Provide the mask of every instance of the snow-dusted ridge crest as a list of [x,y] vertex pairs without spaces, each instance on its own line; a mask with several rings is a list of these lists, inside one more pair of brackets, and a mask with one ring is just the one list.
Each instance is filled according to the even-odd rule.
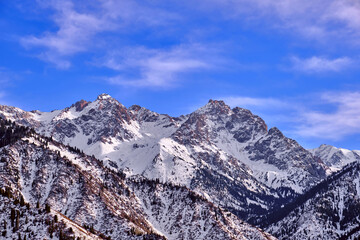
[[34,128],[39,133],[71,146],[79,148],[88,155],[93,155],[111,169],[124,171],[128,176],[141,175],[150,179],[158,179],[162,182],[184,185],[200,194],[209,200],[229,210],[244,219],[256,224],[257,215],[266,213],[269,209],[286,203],[326,177],[326,173],[332,167],[324,163],[322,159],[303,148],[295,141],[284,136],[278,128],[268,129],[266,123],[258,116],[245,109],[237,107],[232,109],[222,101],[212,99],[203,107],[185,116],[173,117],[166,114],[159,114],[137,105],[127,108],[109,95],[101,94],[92,103],[82,100],[65,109],[48,112],[33,111],[27,112],[14,107],[0,106],[0,116]]
[[350,150],[342,148],[337,148],[333,146],[324,144],[323,144],[317,148],[308,150],[316,157],[318,157],[322,159],[325,164],[330,168],[326,170],[328,175],[332,173],[340,170],[346,165],[352,162],[359,161],[360,159],[360,151],[358,150]]
[[[54,223],[51,216],[36,215],[38,202],[42,210],[47,203],[51,208],[51,213],[58,216],[59,221],[65,221],[65,228],[72,226],[73,230],[65,230],[71,235],[80,236],[86,239],[108,239],[109,235],[113,239],[218,239],[275,239],[270,235],[240,220],[234,215],[223,210],[191,190],[181,186],[143,178],[139,181],[134,178],[125,179],[125,174],[107,168],[96,158],[88,156],[76,148],[64,145],[51,138],[42,136],[29,129],[17,127],[11,123],[6,123],[5,128],[12,131],[0,131],[0,179],[0,189],[9,189],[13,196],[23,197],[25,201],[30,203],[30,210],[21,214],[20,221],[29,227],[33,233],[39,230],[39,235],[26,235],[32,239],[51,238],[50,229]],[[0,212],[0,218],[8,222],[7,213],[7,207],[17,205],[7,201],[2,201]],[[29,233],[25,227],[12,230],[12,225],[6,236],[15,237],[18,233],[22,235]],[[5,120],[0,119],[0,129],[4,129]],[[32,222],[28,224],[26,218],[31,218]],[[94,232],[94,236],[86,231]],[[57,232],[56,238],[61,234]]]

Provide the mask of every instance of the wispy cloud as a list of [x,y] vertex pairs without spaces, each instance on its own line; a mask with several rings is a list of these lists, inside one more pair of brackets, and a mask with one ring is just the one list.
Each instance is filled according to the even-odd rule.
[[312,56],[314,57],[302,59],[297,57],[293,57],[290,59],[292,63],[292,65],[291,69],[307,73],[333,72],[338,72],[346,69],[350,67],[354,64],[354,60],[351,59],[347,57],[337,58],[333,59],[329,59],[324,57],[322,57]]
[[341,93],[327,93],[322,95],[321,98],[326,104],[331,104],[335,105],[335,109],[331,112],[311,111],[302,112],[300,116],[301,124],[296,128],[295,133],[301,136],[312,137],[323,139],[339,140],[347,136],[360,133],[360,92],[345,92]]
[[28,48],[38,47],[44,50],[40,51],[39,57],[44,60],[54,63],[58,68],[67,68],[70,66],[70,62],[64,58],[83,51],[86,51],[89,43],[92,37],[99,32],[108,30],[112,24],[109,25],[107,20],[102,15],[98,16],[91,13],[81,13],[75,10],[74,4],[70,1],[51,1],[46,3],[40,2],[43,7],[51,8],[55,11],[55,15],[53,16],[53,20],[59,29],[54,32],[46,32],[41,35],[43,36],[29,36],[21,38],[21,43]]
[[[221,20],[228,18],[237,21],[242,21],[241,25],[255,22],[259,24],[266,22],[266,29],[273,28],[284,30],[291,33],[295,32],[312,39],[316,38],[322,41],[338,39],[360,43],[360,3],[349,0],[316,0],[312,1],[290,0],[280,0],[276,1],[268,0],[203,0],[198,2],[196,11],[192,1],[184,1],[180,5],[174,4],[177,8],[165,8],[165,1],[139,1],[123,0],[74,1],[70,0],[58,1],[54,0],[46,1],[37,1],[42,8],[54,11],[50,18],[56,26],[56,30],[50,30],[41,34],[22,37],[21,44],[28,49],[34,49],[38,58],[53,64],[59,68],[66,69],[71,66],[71,57],[76,54],[89,51],[106,52],[108,45],[101,33],[110,32],[121,37],[137,30],[152,27],[156,28],[154,32],[158,32],[160,26],[177,26],[184,22],[193,20],[195,15],[202,14],[197,11],[201,9],[214,9],[218,12],[223,12]],[[294,59],[295,63],[307,60],[305,67],[320,61],[325,61],[329,69],[336,69],[335,65],[348,64],[349,58],[329,59],[314,57],[310,59]],[[188,12],[179,10],[183,5],[191,7],[192,11]],[[207,10],[203,18],[208,19],[213,17]],[[187,36],[190,40],[195,36]],[[172,29],[166,28],[165,32]]]
[[225,15],[231,18],[244,20],[248,23],[261,23],[266,22],[266,28],[270,27],[292,33],[300,34],[305,37],[327,42],[337,39],[358,44],[360,44],[360,35],[359,31],[360,21],[360,2],[349,0],[315,0],[311,1],[293,0],[280,0],[276,1],[270,0],[241,0],[237,1],[231,0],[206,0],[207,4],[200,5],[206,9],[211,9],[222,10]]
[[[210,60],[206,59],[205,49],[203,47],[195,45],[181,45],[168,49],[149,49],[142,47],[126,49],[120,52],[114,52],[108,55],[102,62],[102,66],[115,70],[119,72],[116,76],[107,78],[107,81],[112,84],[136,87],[154,87],[167,88],[172,87],[178,84],[180,74],[183,74],[209,68],[213,65]],[[132,79],[129,75],[136,75]]]
[[356,43],[360,44],[358,42],[360,35],[359,29],[360,29],[360,1],[342,0],[336,0],[330,5],[326,14],[324,18],[329,21],[342,23],[341,27],[345,28],[343,32],[348,32],[347,36],[351,34],[357,36]]
[[26,36],[21,39],[22,45],[27,48],[39,48],[41,52],[37,55],[42,60],[50,62],[54,64],[59,68],[69,68],[71,64],[69,57],[81,52],[89,51],[96,46],[95,37],[100,33],[111,31],[115,31],[119,32],[127,30],[130,25],[135,24],[138,26],[161,25],[169,22],[169,19],[176,18],[175,14],[170,15],[159,9],[147,7],[128,0],[120,1],[104,0],[95,2],[96,6],[92,6],[90,2],[74,2],[69,0],[59,1],[39,1],[41,7],[54,10],[54,14],[51,19],[56,25],[58,29],[55,31],[44,32],[41,36]]

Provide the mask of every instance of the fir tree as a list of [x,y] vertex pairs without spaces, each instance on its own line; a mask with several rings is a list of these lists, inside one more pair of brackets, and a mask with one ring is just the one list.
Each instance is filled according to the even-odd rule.
[[14,225],[15,215],[15,212],[16,214],[15,209],[11,208],[11,212],[10,216],[11,222],[11,227],[15,226]]
[[50,213],[51,210],[49,205],[47,203],[45,206],[45,211],[48,213]]
[[20,206],[24,206],[25,204],[25,202],[23,196],[20,196]]
[[21,212],[17,211],[16,222],[15,230],[17,231],[19,228],[19,223],[20,213]]

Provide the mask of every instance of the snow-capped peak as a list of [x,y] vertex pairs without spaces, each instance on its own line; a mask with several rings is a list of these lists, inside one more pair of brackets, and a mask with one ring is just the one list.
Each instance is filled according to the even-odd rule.
[[98,100],[113,99],[112,98],[109,94],[103,93],[101,94],[97,97],[97,101]]
[[315,156],[318,157],[330,168],[328,172],[326,173],[330,174],[333,172],[340,170],[342,167],[349,163],[353,162],[357,160],[360,160],[360,151],[354,150],[353,151],[341,148],[338,148],[330,145],[324,144],[323,144],[316,148],[308,150]]

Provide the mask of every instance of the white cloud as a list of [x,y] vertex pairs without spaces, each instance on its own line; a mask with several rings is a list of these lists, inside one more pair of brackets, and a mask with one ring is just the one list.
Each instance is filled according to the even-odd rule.
[[301,59],[297,57],[292,57],[291,60],[293,66],[292,67],[293,70],[310,73],[325,72],[338,72],[350,67],[353,63],[354,62],[351,58],[346,57],[331,59],[321,57],[314,56],[310,58]]
[[182,19],[181,15],[177,13],[171,12],[169,10],[165,10],[161,8],[161,2],[144,1],[124,0],[120,1],[116,0],[100,0],[101,5],[107,17],[121,23],[121,26],[134,23],[139,25],[148,26],[160,26],[167,25],[175,20],[179,20]]
[[27,48],[41,48],[41,53],[37,56],[42,60],[50,62],[61,68],[69,68],[71,64],[68,58],[73,55],[82,52],[89,51],[96,46],[96,38],[97,34],[108,31],[125,32],[129,30],[129,26],[133,24],[140,26],[162,25],[169,22],[169,19],[176,18],[176,15],[167,13],[161,10],[140,5],[133,1],[125,0],[120,1],[104,0],[93,2],[94,6],[89,2],[74,2],[70,0],[60,1],[39,1],[40,6],[45,8],[54,10],[55,14],[51,17],[58,29],[55,31],[44,32],[41,36],[26,36],[21,39],[22,45]]
[[316,39],[328,43],[337,39],[343,41],[340,43],[349,42],[360,44],[360,2],[351,0],[314,0],[310,1],[296,0],[236,0],[206,0],[207,4],[200,5],[204,9],[213,9],[218,12],[222,10],[223,15],[235,19],[239,19],[248,23],[265,24],[265,28],[269,27],[286,31],[287,32],[295,32],[307,38]]
[[[168,50],[163,49],[159,50],[143,48],[133,48],[118,52],[113,53],[106,57],[102,64],[104,66],[120,72],[120,74],[106,79],[112,84],[137,87],[156,87],[165,88],[172,87],[178,83],[180,74],[187,73],[209,68],[211,64],[209,60],[205,60],[205,49],[199,46],[193,45],[181,45]],[[124,77],[123,72],[131,73],[137,76],[133,78]]]
[[312,137],[323,139],[339,140],[347,136],[360,133],[360,92],[345,92],[341,93],[327,93],[322,95],[321,98],[326,104],[332,104],[336,106],[335,110],[331,112],[311,111],[312,110],[300,113],[300,125],[296,128],[295,133],[301,136]]
[[[187,23],[200,14],[199,9],[210,9],[224,13],[221,18],[230,18],[237,21],[242,21],[241,25],[255,22],[259,24],[266,23],[265,29],[274,28],[284,30],[288,32],[296,32],[306,37],[323,41],[338,39],[360,43],[360,3],[349,0],[315,0],[311,1],[293,0],[236,0],[203,0],[198,2],[195,7],[191,1],[177,2],[171,9],[165,1],[100,0],[94,1],[76,1],[68,0],[60,1],[52,0],[48,1],[38,0],[39,5],[47,11],[54,11],[50,18],[54,23],[57,30],[51,30],[38,35],[32,35],[21,38],[21,44],[28,49],[36,49],[38,58],[54,64],[59,68],[65,69],[71,67],[71,56],[83,52],[94,51],[98,53],[106,50],[110,46],[103,36],[99,37],[101,33],[110,32],[115,35],[126,35],[133,31],[145,28],[154,27],[153,32],[163,33],[159,27],[166,26],[165,32],[175,31],[167,26],[178,26],[182,23]],[[210,19],[215,16],[207,11],[203,17]],[[341,64],[350,59],[340,58],[336,64]],[[195,36],[185,36],[190,40]],[[187,9],[191,7],[191,12]],[[313,61],[318,59],[309,59]]]
[[55,12],[53,20],[58,27],[58,30],[54,32],[46,32],[41,35],[43,36],[29,36],[21,38],[21,43],[28,48],[40,47],[40,48],[44,49],[39,55],[40,59],[53,63],[60,68],[68,68],[71,63],[63,58],[81,52],[86,51],[92,37],[99,32],[109,30],[112,26],[104,16],[100,16],[90,13],[81,13],[75,10],[74,4],[70,1],[51,1],[46,3],[42,3],[44,7],[52,8]]
[[358,1],[344,0],[336,0],[338,1],[333,1],[333,2],[330,6],[325,17],[326,18],[330,20],[328,21],[339,21],[343,23],[347,31],[349,31],[354,34],[358,34],[356,35],[359,36],[360,24],[360,2]]

